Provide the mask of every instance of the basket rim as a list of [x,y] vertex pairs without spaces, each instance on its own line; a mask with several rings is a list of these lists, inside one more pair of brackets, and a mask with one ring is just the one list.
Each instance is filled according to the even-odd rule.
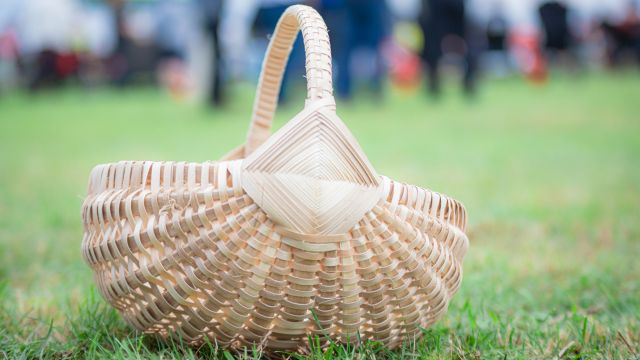
[[[134,185],[120,186],[106,186],[100,191],[93,191],[95,184],[91,181],[96,178],[96,172],[103,171],[107,168],[111,168],[126,165],[141,165],[150,172],[154,165],[158,166],[171,164],[175,165],[182,164],[188,166],[195,166],[195,170],[201,169],[203,165],[207,165],[215,167],[221,165],[238,164],[237,169],[242,168],[240,166],[244,159],[238,159],[234,160],[209,160],[201,162],[162,160],[122,160],[114,162],[97,164],[91,170],[89,179],[88,190],[85,201],[87,201],[101,193],[109,191],[120,191],[124,190],[131,191],[144,188],[147,186]],[[413,187],[419,192],[423,192],[439,198],[439,203],[448,202],[458,210],[462,219],[460,225],[445,219],[441,220],[448,225],[453,226],[466,233],[467,219],[467,210],[463,203],[450,196],[425,187],[395,180],[385,175],[377,174],[381,181],[386,186],[395,186],[400,185],[404,187]],[[388,197],[393,193],[397,193],[384,189],[384,197],[387,201],[391,201],[396,205],[408,206],[422,212],[430,217],[434,217],[429,210],[431,206],[420,209],[418,207],[402,203],[401,199],[394,201]],[[214,179],[210,179],[209,184],[214,186]],[[186,180],[187,173],[185,170],[184,175]],[[193,191],[185,188],[186,191]],[[149,173],[145,176],[149,177]]]

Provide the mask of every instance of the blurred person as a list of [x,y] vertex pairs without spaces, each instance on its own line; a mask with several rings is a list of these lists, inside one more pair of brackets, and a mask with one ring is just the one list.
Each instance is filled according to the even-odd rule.
[[570,10],[567,4],[555,0],[543,2],[538,9],[538,13],[544,35],[544,40],[543,44],[547,57],[551,60],[561,59],[564,58],[570,60],[575,66],[578,62],[578,58],[575,47],[576,38],[570,26],[569,19]]
[[[357,50],[367,51],[369,56],[361,58],[360,61],[368,58],[371,62],[371,75],[369,81],[369,87],[377,97],[382,97],[383,81],[385,73],[384,61],[381,54],[383,41],[390,35],[390,13],[384,0],[324,0],[319,2],[319,8],[331,31],[329,32],[335,64],[337,69],[336,86],[336,95],[342,99],[351,99],[353,91],[353,77],[354,71],[352,67]],[[357,65],[364,67],[362,63]]]
[[509,73],[512,68],[509,45],[510,26],[507,19],[498,3],[494,3],[493,9],[485,28],[486,52],[482,60],[487,60],[485,64],[489,66],[490,70],[495,74],[501,76]]
[[422,73],[422,61],[419,54],[423,46],[422,32],[417,24],[413,21],[404,21],[400,20],[395,23],[393,27],[393,35],[391,41],[385,41],[383,48],[383,53],[388,68],[389,76],[393,85],[405,92],[412,92],[418,89],[421,85]]
[[17,85],[18,81],[18,46],[16,34],[12,29],[9,29],[0,33],[0,94],[5,91]]
[[424,47],[422,55],[428,78],[428,90],[434,96],[439,95],[441,89],[439,67],[443,55],[450,53],[457,55],[462,58],[461,65],[463,72],[463,83],[465,94],[472,95],[475,91],[475,87],[477,64],[477,50],[478,42],[474,34],[475,30],[467,17],[466,11],[465,0],[422,0],[422,8],[418,21],[424,35]]
[[31,0],[27,1],[19,1],[9,2],[9,7],[2,6],[2,10],[9,11],[5,14],[16,33],[18,54],[25,85],[33,91],[47,87],[61,85],[67,77],[76,75],[79,66],[78,57],[73,48],[73,40],[77,38],[79,32],[76,27],[79,8],[78,4],[72,0],[59,0],[54,2],[49,0]]
[[[255,35],[266,38],[273,33],[281,16],[289,6],[303,2],[294,0],[258,0],[258,10],[255,17],[253,27]],[[300,75],[304,74],[304,46],[301,37],[299,34],[294,43],[288,59],[288,63],[283,74],[279,96],[279,102],[282,103],[286,102],[288,97],[288,90],[290,79],[292,74]]]
[[610,65],[617,66],[621,64],[625,58],[625,54],[630,54],[634,57],[637,64],[640,65],[640,16],[635,2],[630,1],[627,7],[623,18],[617,22],[604,21],[601,26],[607,40],[607,58]]
[[515,63],[521,72],[525,75],[526,79],[535,84],[542,84],[546,82],[548,74],[547,63],[541,47],[541,38],[540,33],[517,28],[512,31],[509,41]]
[[35,61],[32,65],[32,70],[28,83],[29,90],[36,91],[46,88],[59,86],[69,79],[79,75],[80,65],[80,55],[73,51],[66,51],[62,52],[50,48],[46,48],[39,51]]
[[256,42],[261,43],[266,45],[266,37],[262,39],[257,39],[253,37],[253,27],[258,9],[258,0],[249,0],[247,1],[225,1],[220,23],[220,33],[223,34],[220,45],[223,49],[225,66],[224,71],[227,79],[240,79],[249,76],[254,77],[258,72],[260,58],[264,53],[264,49],[260,49],[256,46]]
[[210,67],[210,77],[207,94],[207,100],[209,104],[214,107],[222,105],[225,100],[225,89],[223,75],[223,57],[219,34],[221,19],[223,0],[198,0],[197,5],[202,18],[201,25],[209,43],[210,53],[209,59],[213,62]]
[[109,80],[107,62],[107,60],[111,53],[116,39],[110,7],[103,3],[92,3],[90,4],[84,4],[79,9],[74,27],[76,28],[76,34],[72,42],[74,51],[78,56],[79,67],[77,73],[80,84],[88,89],[97,86],[102,85]]
[[[331,50],[333,61],[333,77],[337,78],[341,72],[345,71],[349,68],[347,59],[348,48],[350,44],[349,37],[349,30],[350,26],[346,0],[319,0],[313,4],[318,10],[325,22],[329,31]],[[336,95],[343,98],[343,94],[338,93],[336,88]],[[338,82],[335,78],[334,87],[337,87]]]
[[507,49],[507,40],[509,31],[508,26],[506,19],[502,13],[499,11],[492,15],[487,25],[486,31],[487,43],[487,49],[490,51],[494,51],[505,52]]
[[108,61],[109,74],[112,80],[116,83],[121,83],[126,76],[127,70],[127,56],[126,51],[129,44],[129,39],[127,32],[125,18],[125,0],[107,0],[113,14],[115,34],[115,43],[110,57]]
[[16,0],[0,1],[0,95],[5,91],[12,88],[17,85],[19,76],[19,60],[18,37],[15,27],[15,10],[17,6]]
[[127,9],[125,0],[109,0],[113,15],[116,38],[114,49],[108,60],[111,82],[118,86],[128,86],[136,82],[155,83],[158,70],[163,60],[168,57],[176,57],[173,52],[168,54],[159,44],[156,38],[157,30],[157,19],[149,6],[134,7],[135,11]]

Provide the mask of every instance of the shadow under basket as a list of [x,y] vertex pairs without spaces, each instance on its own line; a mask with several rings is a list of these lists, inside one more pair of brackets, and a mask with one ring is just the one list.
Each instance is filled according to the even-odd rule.
[[[466,215],[463,205],[445,196],[377,174],[350,131],[336,114],[331,78],[331,56],[326,26],[315,10],[298,4],[285,11],[274,33],[265,58],[246,144],[228,154],[222,161],[201,163],[125,161],[94,167],[90,176],[88,195],[82,207],[84,229],[83,256],[93,270],[100,294],[133,326],[141,331],[179,338],[195,346],[207,341],[232,349],[255,345],[264,351],[285,350],[306,351],[309,339],[318,336],[323,347],[331,341],[355,344],[370,339],[392,348],[413,340],[444,314],[462,279],[462,261],[470,243],[465,235]],[[291,47],[298,31],[302,31],[307,57],[307,99],[304,109],[272,136],[270,130],[282,76]]]

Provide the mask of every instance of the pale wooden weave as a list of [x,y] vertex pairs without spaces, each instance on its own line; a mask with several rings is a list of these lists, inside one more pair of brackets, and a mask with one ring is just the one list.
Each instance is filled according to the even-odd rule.
[[[201,163],[128,161],[96,166],[90,175],[89,188],[82,212],[85,229],[82,254],[93,270],[98,288],[105,299],[120,311],[128,323],[145,332],[177,337],[197,345],[207,338],[225,347],[235,348],[256,344],[266,350],[305,350],[309,335],[319,335],[326,346],[329,337],[344,344],[373,339],[392,347],[414,339],[444,313],[462,278],[462,261],[469,244],[465,234],[466,214],[461,204],[445,196],[377,175],[350,132],[336,115],[331,86],[331,62],[327,32],[320,16],[310,8],[300,5],[289,7],[278,25],[264,63],[247,144],[230,154],[227,161]],[[287,55],[298,28],[302,30],[307,56],[308,98],[305,109],[274,135],[268,136]]]

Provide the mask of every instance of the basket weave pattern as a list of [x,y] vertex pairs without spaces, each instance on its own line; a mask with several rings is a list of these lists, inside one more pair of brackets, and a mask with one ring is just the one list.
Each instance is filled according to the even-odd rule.
[[[82,254],[95,273],[96,282],[102,295],[135,327],[146,332],[179,337],[197,345],[207,338],[231,349],[256,344],[268,350],[305,349],[310,334],[350,343],[371,338],[393,348],[420,335],[420,327],[428,327],[445,312],[451,297],[458,289],[462,276],[462,261],[469,244],[465,234],[466,214],[462,205],[448,197],[376,174],[357,143],[335,113],[331,84],[331,63],[327,33],[321,18],[312,8],[294,5],[286,12],[277,29],[265,60],[247,144],[228,155],[226,161],[200,163],[129,161],[97,166],[90,175],[89,188],[82,212],[85,229]],[[298,28],[302,29],[307,55],[308,100],[304,110],[274,135],[268,137],[284,64]]]

